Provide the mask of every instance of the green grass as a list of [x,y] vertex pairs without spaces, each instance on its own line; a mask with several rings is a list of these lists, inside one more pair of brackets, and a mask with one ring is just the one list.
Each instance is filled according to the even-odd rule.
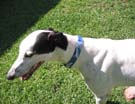
[[[6,81],[6,74],[13,62],[16,58],[18,53],[18,47],[21,40],[31,32],[38,29],[44,29],[49,27],[53,27],[57,30],[65,32],[71,34],[80,34],[83,36],[102,38],[122,39],[125,38],[135,38],[135,0],[20,0],[22,1],[14,0],[6,0],[0,2],[0,10],[1,14],[0,19],[0,104],[94,104],[95,102],[94,98],[91,92],[85,85],[84,81],[81,77],[78,71],[71,70],[66,68],[58,63],[54,62],[48,63],[44,65],[34,74],[30,80],[22,82],[18,79],[11,81]],[[108,99],[108,104],[128,104],[125,100],[123,94],[123,87],[119,87],[114,89]],[[134,101],[129,104],[133,104]]]

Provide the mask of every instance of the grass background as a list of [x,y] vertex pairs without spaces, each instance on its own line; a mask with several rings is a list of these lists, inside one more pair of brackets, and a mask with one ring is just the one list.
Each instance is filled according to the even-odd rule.
[[[0,66],[0,104],[94,104],[95,102],[94,98],[92,94],[85,85],[85,83],[81,77],[78,71],[75,71],[68,69],[56,62],[51,62],[44,65],[34,74],[30,80],[22,82],[18,79],[11,81],[6,81],[6,74],[13,62],[16,58],[18,53],[18,47],[21,40],[31,32],[38,29],[44,29],[49,27],[53,27],[57,30],[65,32],[71,34],[80,34],[83,36],[102,38],[122,39],[125,38],[135,38],[135,0],[11,0],[3,0],[0,4]],[[125,100],[123,96],[123,87],[113,88],[111,94],[108,99],[108,104],[134,104],[135,101],[128,103]],[[125,53],[127,48],[129,47],[125,47]]]

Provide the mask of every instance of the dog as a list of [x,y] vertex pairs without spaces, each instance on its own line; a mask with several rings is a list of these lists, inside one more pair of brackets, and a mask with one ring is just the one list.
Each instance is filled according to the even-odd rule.
[[87,86],[90,88],[94,95],[95,96],[96,104],[105,104],[107,100],[107,96],[112,88],[118,86],[127,86],[134,85],[135,79],[135,39],[114,40],[101,38],[100,39],[77,36],[70,35],[65,33],[56,31],[52,29],[49,29],[45,30],[37,30],[29,34],[21,43],[19,49],[19,53],[18,57],[7,74],[7,78],[8,80],[12,80],[18,77],[19,77],[23,80],[28,80],[39,66],[41,66],[44,62],[53,61],[58,61],[64,64],[65,66],[70,68],[74,67],[79,70],[85,81]]

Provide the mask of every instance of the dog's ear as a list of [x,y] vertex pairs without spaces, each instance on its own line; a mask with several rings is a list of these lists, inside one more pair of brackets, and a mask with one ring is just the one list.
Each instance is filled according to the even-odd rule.
[[48,30],[53,31],[55,30],[51,27],[49,27]]
[[67,37],[65,35],[64,36],[62,32],[54,32],[50,33],[48,38],[50,42],[51,41],[56,47],[62,48],[60,49],[66,50],[67,48],[68,42],[67,41]]
[[54,28],[49,27],[48,30],[56,33],[59,31],[52,29]]

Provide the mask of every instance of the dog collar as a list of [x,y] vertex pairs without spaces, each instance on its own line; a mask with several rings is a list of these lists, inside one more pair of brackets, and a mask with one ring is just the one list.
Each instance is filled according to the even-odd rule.
[[82,47],[84,43],[83,38],[82,37],[78,35],[78,39],[77,44],[75,48],[74,52],[70,60],[65,64],[63,65],[66,67],[71,68],[75,63],[80,55]]

